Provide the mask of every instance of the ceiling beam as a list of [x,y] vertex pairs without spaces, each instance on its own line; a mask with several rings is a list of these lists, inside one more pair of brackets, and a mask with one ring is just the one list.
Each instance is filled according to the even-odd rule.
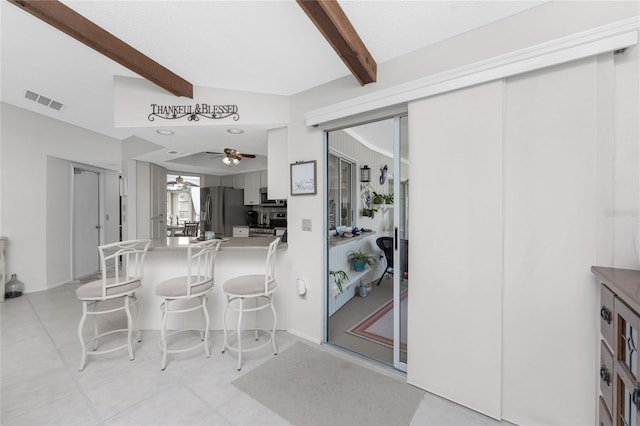
[[331,45],[359,82],[363,85],[376,81],[377,75],[377,64],[336,0],[297,0],[297,2]]
[[193,98],[193,85],[100,27],[57,0],[8,0],[8,1],[111,59],[175,95]]

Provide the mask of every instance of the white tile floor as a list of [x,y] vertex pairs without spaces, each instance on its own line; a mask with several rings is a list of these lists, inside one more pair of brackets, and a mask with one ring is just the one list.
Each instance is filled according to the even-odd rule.
[[[73,294],[77,285],[68,284],[51,290],[26,295],[0,303],[1,327],[1,401],[0,424],[8,425],[287,425],[285,420],[233,386],[230,382],[274,356],[267,349],[246,354],[241,373],[236,370],[236,361],[232,352],[220,354],[221,332],[212,332],[212,355],[209,359],[199,350],[170,356],[167,371],[160,371],[159,332],[145,331],[143,343],[135,344],[135,361],[129,361],[126,349],[98,357],[89,357],[85,371],[78,372],[80,349],[76,332],[81,306]],[[427,393],[410,425],[492,425],[500,423],[450,402]],[[284,332],[278,332],[278,351],[284,351],[299,339]],[[375,364],[383,374],[397,375]],[[322,346],[326,350],[347,356],[330,347]]]

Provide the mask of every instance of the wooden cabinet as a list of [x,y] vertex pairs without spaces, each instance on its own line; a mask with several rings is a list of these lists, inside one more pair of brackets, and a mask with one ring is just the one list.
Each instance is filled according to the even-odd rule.
[[598,402],[599,412],[598,416],[600,425],[614,425],[618,426],[633,425],[640,426],[640,386],[638,374],[638,350],[640,346],[638,330],[640,330],[640,271],[600,267],[592,267],[592,271],[598,278],[600,296],[599,311],[599,333],[600,337],[599,354],[599,393]]
[[256,206],[261,204],[260,195],[260,171],[245,174],[244,189],[244,204]]

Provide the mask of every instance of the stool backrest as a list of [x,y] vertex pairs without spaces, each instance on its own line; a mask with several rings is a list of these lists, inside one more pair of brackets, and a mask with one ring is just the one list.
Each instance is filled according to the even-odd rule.
[[214,280],[215,263],[214,261],[220,246],[222,240],[218,239],[212,239],[188,245],[187,285],[187,296],[190,297],[192,293],[192,289],[197,286],[202,285]]
[[185,222],[183,231],[183,235],[186,236],[197,236],[198,234],[198,226],[199,226],[198,222]]
[[275,255],[277,247],[280,241],[280,236],[273,241],[269,244],[268,250],[265,269],[265,294],[269,294],[269,288],[271,283],[275,281]]
[[[112,243],[104,245],[98,247],[100,261],[102,280],[102,298],[106,300],[108,290],[114,288],[121,287],[136,281],[142,281],[143,264],[145,256],[148,250],[151,240],[147,239],[137,239]],[[107,274],[111,274],[112,270],[115,277],[108,279]],[[109,297],[117,297],[112,290]]]

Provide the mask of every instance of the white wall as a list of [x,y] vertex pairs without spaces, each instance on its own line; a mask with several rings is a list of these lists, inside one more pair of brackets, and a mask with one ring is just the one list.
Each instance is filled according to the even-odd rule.
[[[289,162],[301,160],[317,160],[321,171],[326,167],[323,152],[323,128],[309,128],[304,125],[303,113],[355,97],[382,90],[401,83],[516,50],[637,15],[640,9],[636,2],[548,2],[541,6],[400,58],[378,65],[378,83],[359,88],[350,76],[291,97],[289,135]],[[301,299],[291,296],[288,304],[289,328],[299,334],[318,339],[323,335],[321,318],[324,310],[320,278],[325,279],[322,260],[323,230],[317,226],[322,224],[324,211],[321,196],[311,197],[290,197],[289,204],[290,240],[288,254],[291,260],[291,269],[285,272],[292,278],[299,276],[310,277],[307,298]],[[615,124],[624,127],[627,136],[625,148],[631,155],[616,158],[622,168],[630,167],[631,171],[625,173],[624,183],[631,182],[626,204],[634,216],[639,204],[633,200],[637,193],[637,169],[638,165],[637,143],[637,59],[636,62],[615,72],[626,74],[633,82],[627,85],[629,89],[623,89],[629,96],[626,101],[616,100],[621,108],[626,102],[632,105],[618,113],[625,116],[625,123]],[[428,239],[430,225],[411,216],[411,239]],[[312,233],[300,231],[301,218],[312,218],[314,226]],[[546,415],[555,422],[565,419],[566,411],[547,410]],[[615,250],[622,251],[615,258],[631,258],[632,248],[619,244]],[[409,370],[424,361],[411,356],[411,340],[409,346]],[[408,327],[418,335],[425,323],[412,321]],[[575,418],[583,418],[582,410],[592,415],[594,401],[590,401],[590,407],[581,407]],[[447,346],[452,337],[448,335],[446,340],[430,340],[432,346]],[[455,387],[464,387],[476,380],[476,375],[468,377],[464,382],[455,383]],[[415,159],[416,145],[425,141],[409,140],[410,151]],[[527,357],[536,357],[539,351],[533,346]],[[324,183],[318,182],[319,195],[325,192]],[[421,298],[413,303],[418,306],[430,301]],[[475,321],[472,315],[466,315],[470,325]],[[582,402],[572,401],[573,409]],[[470,353],[468,359],[473,359],[477,353]],[[589,321],[584,327],[590,327],[594,321]],[[626,111],[636,116],[629,118]],[[331,122],[324,127],[330,130]],[[517,368],[526,369],[525,364]],[[359,118],[353,117],[354,124]],[[620,226],[624,220],[618,219]],[[569,382],[575,378],[565,378]],[[582,333],[584,328],[575,332]],[[341,124],[350,120],[344,119]]]
[[[121,150],[119,141],[3,103],[1,122],[2,155],[1,161],[2,187],[2,221],[0,228],[9,240],[7,251],[7,274],[16,273],[25,284],[25,292],[32,292],[46,289],[48,284],[56,284],[63,273],[56,268],[56,274],[50,280],[47,275],[48,258],[52,256],[51,263],[59,261],[64,263],[71,245],[48,244],[47,238],[58,236],[48,234],[48,199],[55,199],[59,194],[61,201],[69,197],[70,187],[68,180],[64,180],[61,163],[55,160],[47,161],[49,157],[89,164],[95,161],[119,164]],[[62,215],[59,205],[52,212],[53,217]],[[47,175],[50,165],[52,176]],[[110,200],[111,204],[118,200]]]

